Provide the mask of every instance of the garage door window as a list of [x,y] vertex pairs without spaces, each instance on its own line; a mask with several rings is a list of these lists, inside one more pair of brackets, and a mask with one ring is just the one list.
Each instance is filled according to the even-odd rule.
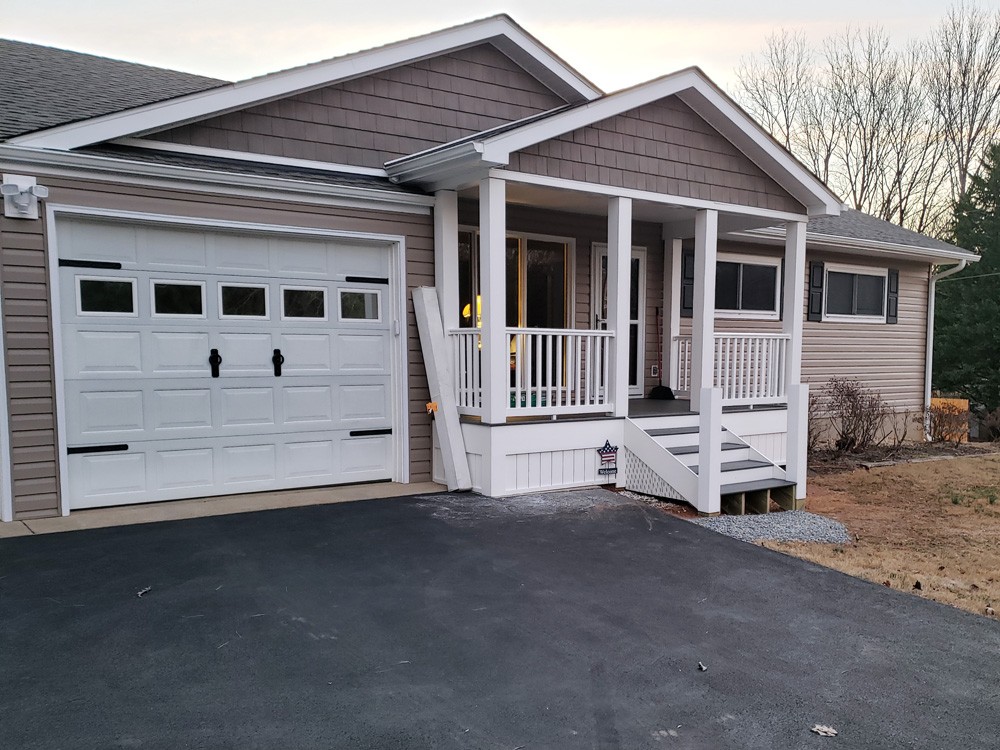
[[199,282],[186,282],[158,281],[152,281],[153,316],[186,317],[204,317],[204,307],[205,285]]
[[267,285],[241,285],[219,284],[221,318],[258,319],[268,319],[267,290]]
[[357,291],[339,290],[340,300],[340,320],[369,320],[376,321],[380,320],[379,305],[379,291]]
[[282,319],[326,320],[326,290],[322,288],[304,287],[292,287],[282,286],[281,290],[282,306]]
[[77,293],[78,313],[82,315],[136,315],[136,279],[86,277],[77,277]]

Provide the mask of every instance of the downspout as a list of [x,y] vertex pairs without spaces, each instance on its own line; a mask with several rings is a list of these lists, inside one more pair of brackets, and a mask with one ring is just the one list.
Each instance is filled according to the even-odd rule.
[[929,427],[929,410],[931,403],[931,382],[933,359],[934,326],[935,314],[936,283],[940,280],[958,273],[965,269],[968,264],[968,260],[961,260],[958,264],[938,273],[930,275],[929,280],[925,358],[924,417],[925,440],[930,440]]

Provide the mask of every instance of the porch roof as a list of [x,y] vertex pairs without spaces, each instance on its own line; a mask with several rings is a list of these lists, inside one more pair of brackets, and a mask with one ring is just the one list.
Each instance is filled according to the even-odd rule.
[[424,151],[387,162],[386,170],[393,181],[418,184],[428,189],[452,189],[469,185],[493,168],[507,166],[514,152],[674,95],[692,109],[805,207],[810,216],[838,215],[843,204],[832,191],[782,147],[698,68],[692,67],[591,101],[563,107],[471,135]]

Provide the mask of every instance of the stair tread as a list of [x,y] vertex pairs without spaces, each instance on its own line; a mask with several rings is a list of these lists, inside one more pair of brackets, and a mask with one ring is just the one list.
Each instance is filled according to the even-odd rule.
[[[689,445],[685,446],[668,447],[667,450],[674,455],[687,455],[699,452],[699,445]],[[743,443],[729,442],[724,442],[722,445],[722,451],[742,449],[749,447]]]
[[[653,437],[672,435],[695,434],[699,433],[700,429],[697,425],[692,427],[661,428],[646,430],[647,434]],[[721,431],[727,431],[724,426]]]
[[[721,465],[721,472],[735,471],[758,468],[769,468],[775,465],[769,462],[749,459],[741,461],[723,462]],[[698,466],[690,467],[697,475],[698,471]]]
[[724,495],[755,491],[767,489],[772,489],[782,487],[793,486],[797,483],[793,481],[778,479],[763,479],[722,485],[720,494]]

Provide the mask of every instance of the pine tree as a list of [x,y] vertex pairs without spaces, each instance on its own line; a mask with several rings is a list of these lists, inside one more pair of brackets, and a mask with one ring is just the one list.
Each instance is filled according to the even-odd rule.
[[965,195],[954,206],[953,237],[956,245],[980,254],[981,260],[962,273],[939,282],[937,289],[933,383],[935,388],[969,398],[973,406],[982,406],[989,410],[1000,408],[1000,142],[988,149],[978,174],[973,177]]

